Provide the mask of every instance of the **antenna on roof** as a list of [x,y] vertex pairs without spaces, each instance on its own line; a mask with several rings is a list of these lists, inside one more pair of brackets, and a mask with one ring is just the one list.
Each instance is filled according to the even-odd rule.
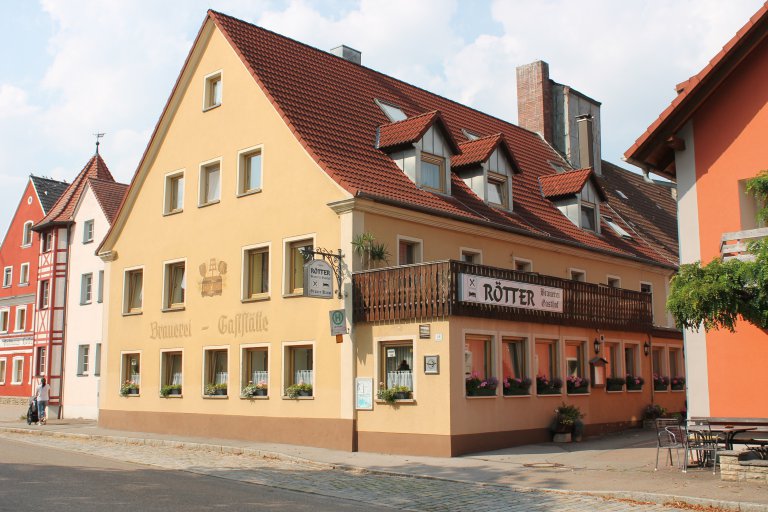
[[99,139],[105,136],[105,133],[100,133],[96,132],[98,133],[93,134],[96,138],[96,153],[98,156],[99,152],[99,146],[100,144]]

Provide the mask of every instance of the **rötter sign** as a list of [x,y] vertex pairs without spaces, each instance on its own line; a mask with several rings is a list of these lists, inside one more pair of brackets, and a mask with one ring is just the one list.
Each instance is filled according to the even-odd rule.
[[513,281],[503,280],[469,274],[459,274],[459,281],[460,285],[459,296],[459,301],[535,310],[563,313],[563,289],[543,286]]
[[330,264],[323,260],[312,260],[304,265],[304,296],[311,297],[328,299],[333,297],[333,285],[334,273]]

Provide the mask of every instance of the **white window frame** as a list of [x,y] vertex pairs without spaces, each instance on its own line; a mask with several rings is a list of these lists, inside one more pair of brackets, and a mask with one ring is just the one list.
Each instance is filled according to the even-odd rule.
[[6,307],[0,309],[0,317],[4,315],[6,320],[5,321],[5,327],[3,330],[3,322],[0,322],[0,333],[5,333],[9,332],[10,328],[10,308]]
[[407,264],[400,262],[400,245],[401,241],[411,243],[416,245],[418,250],[417,255],[417,260],[414,264],[422,263],[424,261],[423,254],[423,239],[402,235],[397,235],[396,239],[397,249],[397,266],[403,265]]
[[311,240],[311,244],[313,248],[317,248],[316,233],[311,233],[307,234],[301,235],[282,239],[283,249],[282,290],[283,297],[303,296],[303,293],[295,293],[291,288],[291,254],[290,247],[292,243],[298,242],[304,240]]
[[617,359],[618,364],[614,371],[614,375],[610,375],[606,373],[606,379],[611,378],[626,378],[626,373],[624,369],[625,363],[625,359],[622,341],[618,339],[612,339],[606,338],[601,345],[601,352],[600,356],[607,360],[607,346],[609,345],[614,346],[619,353]]
[[[124,268],[123,273],[123,295],[121,311],[124,316],[142,314],[143,310],[143,302],[145,278],[146,275],[144,265]],[[142,274],[142,294],[141,307],[134,311],[130,311],[130,300],[129,295],[130,291],[129,282],[129,273],[140,270]]]
[[[642,377],[642,362],[641,357],[644,357],[642,343],[634,341],[628,341],[624,340],[621,345],[622,349],[622,365],[624,372],[624,376],[631,375],[635,377]],[[626,367],[626,349],[634,346],[635,362],[635,368],[630,369]],[[653,385],[652,381],[649,385]]]
[[5,357],[0,357],[0,385],[5,385],[6,383],[7,362],[7,358]]
[[92,272],[81,274],[80,305],[90,305],[93,301],[93,285],[94,285]]
[[281,367],[283,370],[281,373],[281,382],[280,395],[282,395],[284,399],[289,398],[285,395],[285,391],[288,386],[286,379],[286,375],[290,366],[289,362],[286,357],[287,351],[291,347],[311,346],[313,358],[312,359],[312,397],[302,397],[308,399],[313,399],[317,396],[316,375],[315,373],[317,368],[317,348],[315,340],[310,340],[306,341],[301,341],[281,342]]
[[[589,339],[585,337],[569,336],[562,341],[563,352],[562,362],[563,366],[562,369],[563,391],[568,395],[567,386],[567,378],[569,377],[567,351],[568,345],[577,346],[581,352],[583,360],[581,366],[581,378],[587,379],[591,379],[589,362],[590,358],[591,343]],[[592,384],[591,380],[586,394],[591,394]]]
[[[185,169],[177,169],[177,170],[164,174],[163,197],[163,215],[166,216],[181,213],[184,211],[184,206],[186,183]],[[176,209],[171,209],[172,193],[172,188],[170,185],[173,180],[179,177],[183,180],[181,191],[180,207]]]
[[227,354],[227,394],[217,396],[220,398],[225,398],[231,395],[232,391],[231,387],[232,383],[231,372],[231,354],[230,345],[207,345],[202,347],[201,381],[201,395],[205,398],[216,398],[216,395],[205,395],[205,388],[208,382],[206,382],[207,366],[208,362],[207,357],[207,351],[219,351],[224,350]]
[[386,375],[381,375],[382,368],[381,353],[382,345],[395,342],[412,343],[413,361],[413,366],[411,370],[413,374],[411,396],[415,400],[417,393],[418,380],[417,376],[422,374],[418,367],[421,360],[418,349],[419,349],[418,336],[407,336],[409,335],[399,336],[392,336],[374,337],[374,353],[373,362],[376,374],[376,379],[374,383],[374,395],[378,389],[378,383],[382,382],[386,383]]
[[3,272],[3,280],[2,287],[7,288],[11,287],[13,283],[13,266],[5,266]]
[[120,352],[120,378],[118,382],[118,394],[123,383],[127,380],[130,380],[130,375],[126,371],[127,369],[125,365],[126,360],[125,356],[132,355],[138,355],[139,365],[139,393],[140,395],[143,384],[143,376],[142,372],[143,360],[143,350],[125,350]]
[[[481,249],[478,249],[466,247],[461,246],[459,250],[459,257],[462,262],[464,262],[464,254],[468,253],[478,256],[478,261],[474,264],[482,264],[483,260],[483,253]],[[398,258],[399,256],[399,240],[398,242]]]
[[164,358],[166,354],[173,353],[181,353],[182,362],[181,375],[181,381],[182,395],[184,391],[184,370],[185,358],[184,349],[181,347],[177,348],[166,348],[160,349],[159,368],[158,377],[159,375],[159,384],[161,389],[164,386],[166,381],[165,368],[165,363]]
[[[27,319],[27,305],[20,305],[16,306],[14,322],[14,332],[24,332],[26,327]],[[24,310],[24,321],[23,325],[19,326],[19,319],[20,317],[19,312]]]
[[[39,281],[38,292],[38,309],[47,309],[50,307],[51,299],[51,279],[47,279]],[[47,282],[47,294],[43,294],[43,288]]]
[[91,365],[90,356],[90,344],[81,344],[76,348],[78,348],[77,355],[77,369],[76,376],[88,376],[90,372]]
[[[272,257],[272,246],[271,241],[242,247],[241,252],[241,302],[247,302],[256,301],[269,299],[271,295],[272,287],[273,264]],[[247,293],[250,277],[247,264],[247,255],[250,250],[266,249],[267,259],[268,263],[267,292],[258,294],[255,296],[248,296]]]
[[[241,197],[258,193],[262,191],[264,187],[264,152],[263,145],[257,145],[242,150],[238,152],[237,187],[237,196]],[[261,157],[261,175],[260,186],[256,188],[245,190],[245,183],[246,157],[258,152]]]
[[[24,380],[24,356],[14,356],[12,359],[12,368],[11,385],[22,385]],[[16,380],[17,373],[16,368],[18,362],[21,368],[21,372],[20,379]]]
[[[450,164],[447,157],[430,153],[422,150],[417,152],[419,160],[418,161],[417,179],[416,184],[421,189],[441,194],[448,194],[450,177],[447,175],[446,170],[450,170]],[[425,161],[430,164],[437,165],[439,174],[439,187],[435,188],[425,184],[423,178],[422,165]]]
[[[607,274],[606,277],[606,283],[608,287],[620,289],[621,287],[621,279],[620,277],[615,275]],[[611,286],[611,280],[615,280],[617,282],[617,286]]]
[[[263,342],[261,343],[252,343],[239,345],[240,360],[239,379],[239,384],[238,395],[242,395],[242,390],[250,380],[246,381],[247,374],[245,373],[246,367],[245,351],[249,349],[266,349],[267,355],[267,371],[268,375],[267,382],[267,396],[271,395],[273,378],[272,372],[270,368],[272,365],[272,344],[267,342]],[[313,353],[313,360],[314,358],[314,351]]]
[[[577,268],[569,267],[568,272],[568,279],[573,281],[582,282],[587,282],[587,273],[585,270]],[[575,273],[579,273],[583,276],[583,280],[573,279],[573,274]]]
[[[223,102],[223,70],[219,69],[204,76],[203,99],[202,108],[204,112],[219,107]],[[212,97],[211,85],[217,78],[220,82],[220,100],[218,103],[214,103],[214,99]]]
[[94,241],[95,229],[95,219],[90,219],[83,222],[83,238],[82,243],[85,244],[91,243]]
[[[18,286],[26,286],[30,284],[30,262],[25,262],[20,265],[19,280]],[[22,280],[26,273],[26,280],[22,282]],[[23,270],[26,269],[26,272]]]
[[[163,281],[162,286],[162,312],[184,310],[186,306],[186,300],[188,296],[188,286],[184,287],[184,302],[180,305],[171,305],[169,293],[171,292],[167,288],[169,278],[168,274],[168,270],[171,265],[184,262],[185,271],[184,275],[188,285],[189,277],[189,267],[187,264],[187,258],[178,258],[180,259],[167,260],[163,261],[163,272],[162,277]],[[142,300],[145,293],[143,293],[146,284],[146,280],[143,280],[142,290]],[[142,312],[143,310],[143,299],[142,301]]]
[[[218,157],[201,163],[199,166],[198,181],[198,207],[204,207],[220,203],[223,195],[223,157]],[[219,189],[218,198],[208,201],[206,199],[208,187],[208,182],[207,178],[209,171],[214,166],[218,166],[218,182]]]
[[[24,248],[30,247],[32,245],[34,236],[31,229],[34,223],[33,221],[26,221],[23,226],[22,241],[21,247]],[[29,234],[29,242],[24,241],[28,232]]]
[[[513,259],[514,271],[529,272],[533,272],[533,261],[530,259],[514,257]],[[518,270],[517,266],[519,262],[528,265],[529,270]]]
[[[499,387],[503,384],[500,376],[501,366],[499,357],[500,355],[500,340],[498,332],[490,330],[474,329],[463,329],[461,338],[462,348],[464,348],[464,344],[468,337],[476,336],[477,337],[488,337],[491,345],[490,355],[491,359],[489,366],[491,374],[483,377],[485,378],[492,376],[499,380]],[[462,361],[461,365],[464,365],[464,361]],[[462,351],[462,359],[464,353]]]

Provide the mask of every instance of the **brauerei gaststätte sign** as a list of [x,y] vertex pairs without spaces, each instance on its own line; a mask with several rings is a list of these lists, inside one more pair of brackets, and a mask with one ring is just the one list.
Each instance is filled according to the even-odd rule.
[[563,309],[563,289],[513,281],[497,279],[469,274],[459,274],[460,278],[459,300],[465,302],[486,304],[507,307],[562,313]]

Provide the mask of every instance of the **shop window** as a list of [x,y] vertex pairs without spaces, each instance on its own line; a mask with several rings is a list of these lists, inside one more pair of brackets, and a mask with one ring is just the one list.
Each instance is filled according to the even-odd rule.
[[221,173],[220,162],[215,162],[210,164],[201,166],[200,171],[200,185],[199,206],[203,206],[216,203],[220,201]]
[[165,178],[165,190],[164,213],[169,214],[178,213],[183,211],[184,187],[184,175],[183,171],[168,175]]
[[227,395],[228,391],[228,353],[227,349],[206,349],[204,353],[204,367],[205,383],[204,393],[207,395]]
[[24,357],[14,357],[12,361],[13,366],[12,369],[12,377],[11,384],[16,385],[22,384],[23,380],[23,375]]
[[260,149],[253,151],[248,151],[240,154],[239,159],[238,194],[242,195],[260,191],[262,188],[262,154]]
[[242,374],[241,391],[248,385],[258,386],[258,389],[262,389],[267,390],[269,383],[269,366],[268,349],[265,347],[251,347],[242,349]]
[[0,385],[5,385],[6,383],[6,374],[7,370],[6,366],[7,362],[7,359],[3,358],[1,359],[0,360]]
[[161,386],[167,386],[170,394],[176,395],[181,394],[182,384],[182,373],[183,369],[182,364],[183,360],[181,351],[163,351],[161,354]]
[[17,306],[16,309],[15,326],[14,330],[17,332],[21,332],[26,330],[27,316],[27,306]]
[[32,242],[32,231],[33,221],[28,221],[24,223],[23,230],[22,246],[27,247],[31,246]]
[[23,263],[20,267],[19,285],[24,286],[29,284],[29,263]]
[[306,239],[286,244],[286,254],[287,258],[286,265],[288,277],[287,289],[287,293],[291,295],[300,295],[303,293],[304,281],[304,272],[303,270],[304,264],[312,259],[313,243],[313,239]]
[[285,360],[286,362],[285,373],[286,394],[288,387],[301,385],[308,389],[309,396],[314,395],[313,348],[311,345],[299,345],[297,346],[286,346]]
[[[268,296],[269,288],[269,247],[259,247],[245,250],[244,255],[244,270],[243,274],[245,281],[243,288],[244,290],[244,295],[243,299],[256,299]],[[303,277],[303,263],[302,265],[302,279]]]
[[494,376],[493,346],[492,337],[480,335],[467,335],[465,339],[465,348],[464,352],[465,364],[465,374],[467,377],[475,375],[482,380]]
[[89,370],[90,361],[89,354],[90,349],[89,345],[79,345],[78,348],[77,375],[80,376],[84,376],[88,374]]
[[400,341],[396,342],[388,342],[380,344],[380,349],[379,360],[381,365],[380,370],[379,388],[383,387],[387,389],[396,387],[405,388],[409,391],[413,391],[413,343],[409,341]]
[[[123,353],[121,360],[121,388],[131,387],[136,390],[136,394],[140,389],[141,382],[140,353]],[[126,386],[127,383],[131,386]]]
[[185,269],[185,261],[169,263],[165,265],[165,288],[164,309],[179,309],[184,307],[185,301],[186,278]]
[[143,269],[135,269],[125,271],[124,284],[124,309],[123,313],[138,313],[142,311],[143,296]]
[[204,110],[210,109],[221,105],[223,92],[222,74],[221,72],[217,72],[205,77],[204,88]]

